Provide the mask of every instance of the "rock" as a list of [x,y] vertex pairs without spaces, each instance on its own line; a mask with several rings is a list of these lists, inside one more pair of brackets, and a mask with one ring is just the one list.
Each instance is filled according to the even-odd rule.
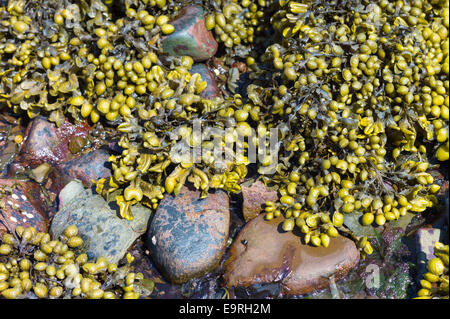
[[218,44],[213,37],[212,32],[207,30],[204,19],[204,11],[202,7],[198,6],[186,6],[180,10],[179,14],[174,20],[170,22],[176,30],[171,34],[162,38],[162,45],[163,51],[173,56],[183,56],[187,55],[192,57],[197,62],[206,60],[214,56],[218,48]]
[[329,247],[313,247],[302,243],[299,236],[291,232],[283,232],[280,227],[281,217],[274,219],[268,223],[262,214],[248,222],[235,239],[230,248],[230,257],[225,263],[225,272],[224,277],[227,287],[239,286],[246,287],[257,284],[281,282],[283,294],[288,295],[303,294],[328,287],[330,282],[327,278],[334,274],[336,281],[345,277],[350,269],[357,265],[359,258],[359,252],[353,241],[341,236],[331,239]]
[[207,198],[200,200],[200,191],[191,190],[184,185],[178,196],[167,195],[161,202],[150,225],[147,240],[153,260],[164,276],[173,283],[183,283],[194,277],[199,277],[217,266],[223,254],[228,239],[230,218],[229,209],[229,199],[225,192],[219,191],[209,194]]
[[422,275],[427,272],[427,264],[428,260],[434,258],[434,248],[435,242],[439,241],[443,241],[445,234],[440,229],[434,228],[420,228],[416,233],[416,242],[417,264],[417,271],[419,280],[422,279]]
[[73,125],[66,121],[58,128],[55,124],[47,121],[43,117],[39,116],[30,122],[25,134],[26,136],[17,158],[16,162],[28,167],[35,167],[45,162],[52,164],[58,164],[72,159],[76,156],[70,152],[68,145],[71,139],[77,136],[85,137],[88,135],[89,127],[86,121],[76,125]]
[[77,225],[80,235],[84,242],[79,249],[80,253],[86,253],[89,259],[92,260],[102,256],[107,258],[110,263],[117,263],[125,254],[127,250],[137,238],[145,232],[150,215],[150,210],[138,204],[133,206],[132,211],[135,218],[131,221],[126,220],[118,216],[118,207],[112,203],[108,203],[99,195],[95,194],[90,190],[84,190],[81,182],[76,180],[71,182],[64,187],[59,195],[60,207],[53,219],[50,230],[55,239],[70,225]]
[[277,192],[275,191],[268,190],[265,185],[261,181],[257,181],[250,186],[241,186],[243,199],[243,204],[242,209],[243,215],[245,220],[248,221],[258,216],[263,209],[264,205],[266,201],[276,201],[278,197]]
[[80,180],[85,187],[91,187],[93,184],[91,180],[96,180],[109,177],[111,174],[108,161],[109,155],[107,151],[103,149],[97,149],[67,162],[56,165],[56,169],[51,172],[50,179],[51,180],[47,185],[54,193],[59,193],[64,186],[68,184],[71,180],[76,179]]
[[220,96],[220,92],[213,74],[208,68],[205,64],[198,63],[193,65],[190,71],[191,74],[198,73],[201,75],[202,80],[206,81],[207,83],[207,87],[201,92],[200,96],[204,98],[211,99]]
[[38,184],[30,181],[24,181],[12,179],[0,179],[0,235],[5,233],[14,231],[16,227],[20,225],[26,227],[33,226],[39,231],[48,231],[48,217],[46,211],[45,197],[42,193]]
[[52,170],[53,168],[50,164],[46,163],[44,163],[33,169],[30,169],[29,173],[29,177],[33,180],[40,184],[45,181],[49,174]]
[[80,179],[85,186],[91,186],[92,184],[91,180],[97,180],[97,179],[109,177],[111,173],[108,160],[109,156],[108,152],[102,149],[98,149],[83,155],[77,158],[70,161],[57,166],[57,169],[69,176],[73,178]]

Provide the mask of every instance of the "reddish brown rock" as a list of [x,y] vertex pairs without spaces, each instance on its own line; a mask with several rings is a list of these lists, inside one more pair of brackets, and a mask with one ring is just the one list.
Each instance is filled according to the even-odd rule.
[[25,227],[33,226],[39,231],[47,231],[48,227],[48,218],[46,210],[45,199],[38,184],[30,181],[25,181],[10,179],[0,179],[0,235],[7,232],[13,231],[17,226],[21,225]]
[[334,274],[336,281],[344,278],[350,269],[357,265],[359,258],[359,252],[353,241],[341,236],[331,239],[329,247],[314,247],[302,244],[299,236],[291,232],[283,232],[280,227],[281,217],[269,222],[265,220],[263,215],[259,215],[245,226],[235,239],[230,249],[231,256],[225,263],[225,279],[227,287],[238,286],[246,287],[256,284],[282,282],[282,294],[289,295],[305,294],[329,286],[328,277]]
[[197,62],[206,60],[214,56],[218,48],[218,44],[215,40],[212,32],[207,30],[204,19],[205,12],[201,6],[186,6],[180,10],[178,15],[174,20],[170,22],[176,30],[171,34],[162,38],[162,47],[165,52],[173,56],[190,56]]
[[151,257],[163,275],[170,281],[174,283],[183,283],[194,277],[199,277],[217,266],[223,254],[228,238],[230,217],[229,210],[229,199],[225,192],[219,191],[209,194],[207,198],[200,199],[200,192],[184,186],[178,196],[166,195],[159,205],[148,231],[147,242],[151,252]]
[[108,160],[109,156],[108,152],[103,149],[98,149],[82,155],[74,159],[64,163],[56,165],[56,169],[51,171],[48,182],[46,184],[47,187],[57,194],[61,191],[60,190],[72,180],[77,179],[81,181],[85,187],[90,187],[93,185],[92,181],[111,176],[111,171]]
[[85,186],[91,186],[92,184],[91,180],[95,180],[108,177],[111,175],[111,172],[108,160],[109,156],[108,152],[102,149],[98,149],[83,155],[77,158],[70,161],[57,166],[58,169],[66,175],[72,178],[76,178],[82,181]]
[[268,190],[265,185],[261,181],[257,181],[250,186],[242,186],[243,205],[242,208],[244,219],[248,221],[258,216],[263,209],[264,205],[266,201],[276,201],[278,197],[277,192],[275,191]]
[[86,137],[90,128],[86,122],[74,125],[66,121],[58,128],[55,124],[50,122],[39,116],[30,123],[25,134],[26,136],[18,156],[16,162],[28,167],[35,167],[45,162],[52,164],[58,164],[73,159],[76,155],[72,154],[69,149],[69,143],[71,139],[77,136]]

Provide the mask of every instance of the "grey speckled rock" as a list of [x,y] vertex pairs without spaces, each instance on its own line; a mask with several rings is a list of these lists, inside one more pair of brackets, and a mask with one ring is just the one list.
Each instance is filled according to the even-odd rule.
[[62,234],[65,228],[70,225],[76,225],[84,242],[80,250],[88,255],[89,260],[103,256],[107,258],[109,262],[116,263],[123,257],[127,250],[135,240],[145,232],[150,215],[150,210],[140,205],[136,205],[132,207],[134,218],[131,222],[119,217],[117,211],[112,203],[108,203],[99,195],[95,194],[90,190],[85,190],[80,181],[76,180],[66,185],[60,193],[59,197],[60,203],[59,211],[54,217],[52,222],[50,231],[55,238]]
[[225,192],[219,191],[209,194],[207,198],[200,199],[200,192],[183,187],[177,197],[169,195],[162,200],[149,227],[148,236],[148,244],[151,250],[151,256],[160,270],[167,279],[174,283],[180,283],[185,282],[194,277],[198,277],[211,270],[217,266],[223,254],[228,237],[230,217],[229,212],[229,199]]

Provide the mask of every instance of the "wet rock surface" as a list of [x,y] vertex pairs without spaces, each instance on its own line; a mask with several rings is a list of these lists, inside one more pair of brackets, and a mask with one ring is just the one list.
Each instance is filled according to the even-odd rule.
[[205,13],[202,7],[198,6],[188,6],[181,9],[179,14],[170,24],[174,25],[175,31],[162,39],[162,47],[165,52],[173,56],[180,56],[189,55],[197,62],[206,60],[212,57],[217,52],[218,45],[211,32],[206,29],[204,18]]
[[20,225],[26,227],[32,226],[39,231],[47,231],[48,227],[48,217],[46,211],[45,197],[42,193],[38,184],[30,181],[24,181],[13,179],[0,179],[0,235],[13,230]]
[[299,236],[290,232],[283,232],[279,226],[281,218],[275,219],[269,222],[264,220],[264,215],[259,216],[247,223],[235,239],[230,249],[231,257],[226,261],[224,278],[228,287],[239,286],[246,287],[257,284],[276,282],[282,282],[282,294],[291,295],[308,293],[318,289],[322,289],[329,286],[329,282],[327,278],[334,274],[336,281],[341,279],[359,262],[359,253],[353,241],[341,236],[332,239],[328,248],[320,247],[313,247],[302,244]]
[[77,136],[87,137],[89,126],[84,122],[74,125],[66,121],[59,127],[40,116],[31,121],[26,131],[24,141],[17,158],[16,162],[28,167],[35,167],[43,163],[58,164],[72,159],[76,156],[69,150],[69,143],[71,139]]
[[258,216],[263,209],[264,205],[266,201],[276,201],[278,197],[277,192],[269,190],[266,187],[261,181],[258,181],[249,186],[242,186],[242,193],[243,199],[242,212],[245,220],[248,221]]
[[223,254],[228,237],[230,217],[229,212],[229,200],[225,192],[219,191],[212,193],[205,199],[200,199],[200,192],[184,186],[178,196],[167,195],[161,202],[150,225],[147,236],[147,243],[150,248],[151,257],[165,277],[173,283],[182,283],[194,277],[198,277],[215,268],[218,264]]
[[118,216],[118,208],[111,204],[106,202],[100,195],[93,194],[91,190],[85,190],[80,181],[72,181],[64,187],[59,196],[60,206],[59,210],[53,219],[50,230],[52,235],[56,238],[70,225],[76,225],[84,242],[80,250],[87,254],[88,258],[92,260],[101,256],[106,257],[110,263],[117,263],[125,254],[127,250],[137,238],[145,232],[150,215],[150,210],[140,205],[133,206],[132,211],[135,218],[131,221],[126,220]]

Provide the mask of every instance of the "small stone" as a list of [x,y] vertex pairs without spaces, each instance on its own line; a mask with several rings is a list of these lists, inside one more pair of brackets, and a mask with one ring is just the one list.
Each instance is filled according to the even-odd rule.
[[206,60],[214,56],[218,48],[218,44],[213,37],[212,32],[207,30],[204,19],[204,11],[202,7],[198,6],[188,6],[181,9],[179,14],[170,24],[174,26],[175,31],[171,34],[162,38],[162,45],[163,51],[173,56],[190,56],[197,62]]
[[43,163],[56,164],[64,162],[75,157],[69,150],[69,141],[76,136],[86,137],[88,133],[89,129],[86,121],[79,124],[74,125],[66,121],[59,127],[39,116],[30,123],[25,134],[26,137],[23,143],[16,162],[28,167],[35,167]]
[[68,146],[70,151],[72,154],[76,154],[80,152],[85,146],[87,142],[87,138],[83,136],[74,136],[74,137],[70,139]]
[[241,186],[242,193],[243,199],[243,204],[242,208],[244,219],[248,221],[258,216],[263,209],[264,205],[266,201],[276,201],[278,198],[277,192],[275,191],[268,190],[265,185],[261,181],[257,181],[250,186]]
[[260,215],[248,222],[234,240],[230,248],[230,257],[225,264],[225,279],[227,287],[239,286],[246,287],[257,284],[265,284],[280,282],[282,286],[282,294],[287,295],[303,294],[328,287],[331,282],[327,279],[333,275],[336,281],[344,278],[347,274],[359,261],[359,252],[353,241],[341,236],[332,238],[328,247],[313,247],[302,243],[299,235],[292,232],[283,232],[280,227],[281,217],[268,221],[264,220],[264,215]]
[[48,231],[48,217],[46,211],[45,198],[40,189],[39,185],[36,182],[11,179],[0,179],[0,235],[5,233],[14,231],[16,227],[20,225],[24,227],[34,226],[37,231]]
[[102,256],[108,259],[108,263],[118,263],[135,240],[145,232],[151,211],[139,204],[133,206],[132,211],[135,218],[131,221],[126,220],[118,216],[118,207],[112,202],[108,203],[99,195],[95,194],[90,190],[85,190],[81,182],[75,180],[66,185],[62,190],[59,196],[60,205],[59,210],[54,217],[50,229],[53,238],[57,238],[63,233],[64,229],[71,225],[76,225],[83,240],[83,245],[77,250],[81,253],[86,253],[90,261]]
[[167,195],[161,202],[150,225],[147,236],[147,243],[150,248],[152,259],[165,277],[173,283],[183,283],[194,277],[199,277],[217,266],[222,256],[227,243],[230,218],[228,197],[225,192],[219,191],[209,194],[207,198],[200,199],[200,191],[191,190],[184,185],[178,196]]
[[207,87],[201,92],[200,96],[204,98],[211,99],[220,96],[220,92],[213,74],[208,68],[205,64],[198,63],[193,65],[190,71],[191,74],[198,73],[201,75],[202,80],[207,82]]
[[52,166],[51,165],[47,163],[44,163],[31,170],[29,176],[34,180],[39,183],[41,183],[46,179],[52,168]]

